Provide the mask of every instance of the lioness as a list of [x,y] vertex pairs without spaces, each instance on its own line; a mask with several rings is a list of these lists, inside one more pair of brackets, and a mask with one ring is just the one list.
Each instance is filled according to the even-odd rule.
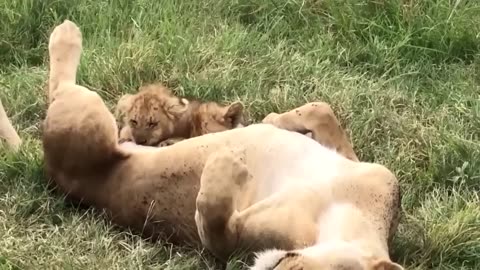
[[[114,118],[98,94],[74,83],[82,49],[81,32],[75,24],[67,20],[54,28],[49,41],[51,103],[48,108],[42,136],[46,170],[61,190],[71,198],[108,211],[115,223],[140,230],[145,236],[168,237],[174,242],[201,243],[217,256],[224,259],[235,250],[247,248],[253,251],[261,251],[252,269],[286,269],[295,262],[294,269],[403,269],[389,259],[388,240],[395,232],[399,210],[399,187],[396,177],[382,165],[351,161],[333,150],[351,148],[328,105],[324,103],[310,103],[286,113],[271,115],[261,124],[200,136],[161,148],[136,145],[132,143],[118,144],[118,130]],[[321,138],[323,145],[295,131],[311,131],[315,138]]]
[[0,139],[5,140],[6,144],[15,151],[19,148],[22,143],[22,141],[18,134],[12,125],[12,124],[6,113],[2,103],[0,99]]
[[133,141],[138,144],[153,146],[163,146],[170,145],[183,139],[190,138],[210,133],[223,131],[243,126],[244,124],[243,106],[239,101],[226,106],[222,106],[214,102],[189,101],[184,98],[179,98],[175,96],[165,87],[160,84],[150,84],[140,88],[137,94],[127,94],[121,97],[117,104],[115,112],[120,130],[119,138],[120,142]]

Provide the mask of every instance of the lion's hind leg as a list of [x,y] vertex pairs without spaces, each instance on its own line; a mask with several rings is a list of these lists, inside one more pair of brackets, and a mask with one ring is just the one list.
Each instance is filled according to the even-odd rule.
[[242,152],[228,149],[223,149],[210,156],[205,165],[201,178],[201,186],[197,197],[195,219],[199,235],[203,245],[221,259],[226,259],[235,251],[256,251],[268,248],[291,248],[298,245],[310,244],[316,239],[316,214],[323,205],[329,201],[329,196],[318,196],[318,190],[307,187],[290,187],[262,199],[257,198],[257,190],[258,180],[254,178],[245,162],[245,156]]
[[201,176],[201,186],[196,201],[196,208],[195,219],[200,238],[203,244],[211,251],[220,258],[224,258],[230,254],[236,246],[236,228],[232,220],[238,209],[244,208],[247,201],[244,196],[243,202],[237,200],[238,196],[241,191],[246,191],[245,188],[251,177],[247,168],[243,161],[241,156],[236,156],[228,149],[223,149],[210,156],[206,163]]
[[66,171],[81,173],[91,170],[93,166],[97,168],[124,156],[118,149],[118,131],[114,116],[110,112],[99,95],[75,83],[77,68],[79,64],[82,50],[82,36],[80,30],[73,22],[66,20],[61,24],[56,26],[50,36],[48,49],[50,58],[49,87],[49,106],[43,128],[43,140],[45,155],[49,166]]

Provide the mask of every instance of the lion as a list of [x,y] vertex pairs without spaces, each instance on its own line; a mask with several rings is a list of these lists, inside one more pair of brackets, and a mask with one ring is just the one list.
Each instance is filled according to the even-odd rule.
[[215,102],[201,102],[197,100],[189,101],[187,99],[174,96],[169,89],[160,84],[150,84],[140,88],[137,94],[126,94],[119,99],[115,111],[120,131],[119,136],[119,142],[133,141],[137,144],[151,146],[168,146],[184,139],[195,137],[210,133],[223,131],[244,126],[244,106],[239,102],[234,102],[226,106],[223,106]]
[[12,124],[9,118],[6,113],[2,103],[0,99],[0,139],[5,140],[7,146],[16,152],[22,144],[22,140],[12,125]]
[[[82,34],[77,25],[67,20],[55,27],[49,38],[50,75],[49,94],[53,97],[44,120],[42,139],[46,172],[58,189],[71,199],[104,210],[115,224],[130,228],[151,239],[161,238],[177,244],[202,245],[218,258],[225,260],[236,250],[246,250],[258,254],[251,269],[315,269],[320,266],[330,269],[344,268],[379,270],[403,270],[389,258],[389,243],[396,230],[400,209],[400,190],[398,181],[394,174],[383,165],[351,160],[335,150],[352,148],[329,105],[322,102],[311,102],[284,113],[270,115],[261,123],[191,138],[167,147],[156,147],[137,145],[131,142],[118,143],[118,129],[114,117],[98,94],[76,83],[76,76],[82,50]],[[312,138],[300,134],[310,131]]]

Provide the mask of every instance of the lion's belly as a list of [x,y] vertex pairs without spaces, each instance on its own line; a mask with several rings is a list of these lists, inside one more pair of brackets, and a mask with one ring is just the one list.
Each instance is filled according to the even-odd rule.
[[272,194],[287,189],[292,186],[306,185],[311,188],[328,186],[338,175],[340,175],[350,161],[333,151],[304,135],[290,131],[276,129],[264,143],[262,151],[258,151],[256,156],[258,158],[255,163],[250,165],[253,176],[259,179],[259,185],[257,191],[257,201],[267,197]]
[[[325,187],[325,183],[331,182],[349,166],[352,162],[334,151],[320,144],[307,136],[298,133],[276,128],[265,124],[256,124],[243,128],[217,133],[209,134],[180,142],[173,146],[170,150],[177,148],[176,154],[181,152],[191,156],[192,148],[199,156],[207,157],[221,147],[245,147],[247,154],[247,162],[252,175],[259,180],[257,188],[257,201],[265,198],[275,193],[293,186],[305,185],[314,188]],[[167,149],[159,149],[155,147],[138,146],[132,143],[125,143],[120,146],[130,152],[159,152]],[[164,164],[160,160],[157,164]],[[182,148],[188,149],[184,152]],[[196,161],[205,160],[201,158]]]

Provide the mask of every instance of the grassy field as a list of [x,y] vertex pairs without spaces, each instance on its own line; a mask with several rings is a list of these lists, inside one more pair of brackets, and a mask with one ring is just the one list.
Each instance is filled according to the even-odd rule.
[[[47,77],[47,42],[49,33],[55,25],[67,18],[80,25],[84,38],[84,52],[78,78],[80,83],[96,90],[112,105],[122,93],[133,92],[143,83],[163,81],[178,94],[220,101],[244,100],[254,122],[271,111],[283,111],[308,101],[322,100],[330,103],[349,132],[360,160],[378,162],[387,166],[397,174],[402,186],[404,215],[392,248],[393,258],[410,269],[480,269],[480,2],[472,0],[393,0],[389,1],[359,0],[286,0],[180,1],[120,0],[114,1],[0,0],[0,97],[25,143],[17,156],[1,149],[0,162],[0,269],[213,269],[214,264],[206,252],[175,247],[165,243],[154,244],[113,226],[101,216],[90,211],[67,206],[61,197],[50,192],[43,174],[41,145],[39,141],[40,124],[45,112],[44,84]],[[233,258],[227,269],[242,269],[243,263]]]

